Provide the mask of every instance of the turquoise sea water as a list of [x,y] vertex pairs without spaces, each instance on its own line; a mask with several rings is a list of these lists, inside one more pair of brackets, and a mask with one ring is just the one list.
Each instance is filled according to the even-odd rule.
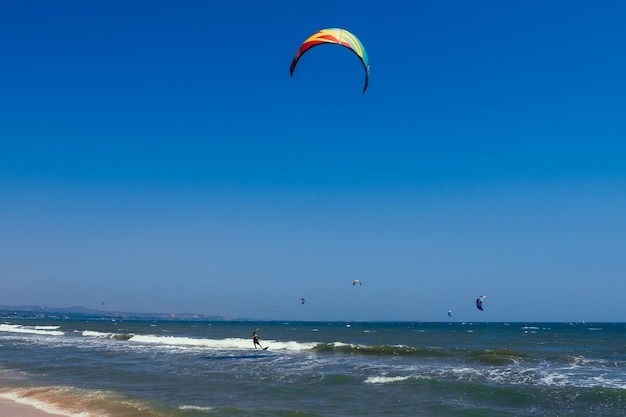
[[[70,320],[30,320],[4,319],[0,325],[0,398],[10,398],[73,416],[174,416],[192,417],[215,416],[481,416],[626,416],[626,323],[444,323],[212,322]],[[266,351],[253,349],[251,334],[257,328]]]

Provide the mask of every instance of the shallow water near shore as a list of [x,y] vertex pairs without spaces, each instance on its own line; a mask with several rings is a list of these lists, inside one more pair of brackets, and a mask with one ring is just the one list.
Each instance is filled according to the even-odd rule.
[[[626,414],[626,325],[622,323],[389,323],[173,321],[37,320],[5,319],[0,325],[0,396],[71,416],[178,416],[187,417],[220,416],[533,416],[622,416]],[[265,351],[253,348],[251,333],[258,328]]]

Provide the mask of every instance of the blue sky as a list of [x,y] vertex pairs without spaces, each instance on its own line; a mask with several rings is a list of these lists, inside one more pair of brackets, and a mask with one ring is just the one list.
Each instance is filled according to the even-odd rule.
[[[300,2],[108,1],[27,2],[0,0],[0,279],[0,305],[80,306],[139,312],[187,312],[282,320],[446,320],[449,308],[459,321],[625,321],[626,277],[626,5],[622,2],[547,1],[543,2],[462,1],[306,4]],[[372,67],[369,88],[362,96],[363,70],[357,58],[343,47],[321,46],[304,55],[291,79],[288,66],[302,40],[324,27],[343,27],[357,35],[367,49]],[[474,298],[486,294],[485,312],[475,310]]]

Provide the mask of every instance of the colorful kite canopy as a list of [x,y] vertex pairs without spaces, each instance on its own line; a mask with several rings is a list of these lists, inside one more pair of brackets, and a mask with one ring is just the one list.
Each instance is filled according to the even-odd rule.
[[359,281],[361,280],[356,279],[354,280],[352,285],[354,286],[358,284],[360,286],[363,284]]
[[328,29],[323,29],[315,33],[305,40],[296,53],[292,61],[290,68],[291,77],[300,58],[303,54],[313,47],[324,43],[337,44],[345,47],[349,49],[357,55],[363,65],[365,72],[365,79],[364,86],[362,93],[367,89],[369,80],[369,61],[367,53],[363,45],[356,36],[344,29],[338,28],[330,28]]

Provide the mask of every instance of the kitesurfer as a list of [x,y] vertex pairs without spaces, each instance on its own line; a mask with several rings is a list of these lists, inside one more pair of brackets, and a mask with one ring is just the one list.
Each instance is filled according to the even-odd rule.
[[263,349],[259,341],[260,335],[255,331],[252,332],[252,336],[254,347],[256,350],[257,346],[262,349]]

